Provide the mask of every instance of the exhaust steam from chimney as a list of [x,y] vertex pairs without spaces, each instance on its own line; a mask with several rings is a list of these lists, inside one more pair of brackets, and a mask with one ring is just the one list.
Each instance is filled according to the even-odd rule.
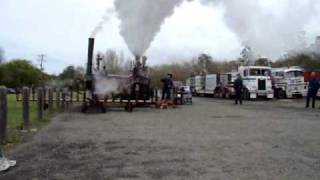
[[121,21],[120,30],[123,37],[129,49],[133,55],[137,56],[141,56],[147,51],[155,37],[160,30],[163,23],[164,23],[165,19],[169,17],[174,13],[175,8],[185,0],[131,0],[115,0],[114,5],[117,12],[118,16]]

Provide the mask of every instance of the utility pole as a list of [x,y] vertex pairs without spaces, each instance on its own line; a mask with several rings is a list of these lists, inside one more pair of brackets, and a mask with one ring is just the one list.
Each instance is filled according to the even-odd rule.
[[43,73],[44,67],[43,69],[43,64],[46,60],[45,59],[46,55],[45,54],[41,54],[37,56],[39,57],[38,61],[40,62],[40,69]]
[[46,60],[45,59],[46,55],[45,54],[42,54],[38,55],[39,60],[38,58],[38,60],[40,64],[40,68],[41,74],[42,72],[40,79],[41,77],[40,82],[42,87],[44,87],[44,83],[43,80],[44,82],[44,77],[43,73],[44,69],[43,64]]

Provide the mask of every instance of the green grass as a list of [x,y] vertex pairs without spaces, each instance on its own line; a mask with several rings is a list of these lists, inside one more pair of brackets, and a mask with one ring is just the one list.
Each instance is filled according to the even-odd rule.
[[[18,101],[16,100],[16,96],[15,94],[11,94],[7,96],[8,98],[8,120],[6,138],[6,147],[10,148],[11,147],[17,144],[30,137],[35,133],[33,132],[20,132],[23,127],[22,106],[22,101]],[[37,117],[37,102],[35,101],[30,101],[29,108],[30,109],[29,114],[30,112],[30,129],[35,129],[39,130],[40,129],[49,123],[49,119],[53,116],[54,112],[58,112],[60,111],[56,109],[56,102],[54,101],[53,105],[55,109],[54,110],[56,111],[52,112],[44,111],[44,115],[43,120],[39,120]],[[76,101],[76,93],[74,93],[73,96],[73,100]],[[54,99],[56,99],[56,93],[54,93]],[[81,94],[79,99],[82,100],[82,94]],[[30,100],[32,99],[32,96],[30,96]],[[35,95],[35,98],[37,98],[37,95]],[[21,99],[21,96],[18,98]]]
[[[16,96],[14,95],[8,95],[8,122],[7,126],[6,143],[7,146],[11,146],[16,144],[22,141],[26,138],[30,137],[33,133],[29,132],[28,133],[24,133],[20,131],[23,126],[22,107],[22,103],[21,101],[17,102],[16,100]],[[42,127],[46,125],[50,121],[48,121],[50,114],[47,112],[44,113],[44,119],[42,120],[38,120],[37,115],[37,106],[36,102],[30,102],[29,109],[30,107],[30,128],[40,129]]]

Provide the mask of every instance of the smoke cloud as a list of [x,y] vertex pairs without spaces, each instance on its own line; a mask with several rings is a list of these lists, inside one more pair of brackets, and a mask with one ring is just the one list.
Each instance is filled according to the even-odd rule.
[[118,16],[121,21],[120,28],[121,33],[130,51],[135,55],[143,55],[149,47],[157,34],[160,30],[162,25],[167,17],[169,17],[174,13],[175,7],[181,4],[184,0],[159,0],[155,1],[151,0],[115,0],[114,6],[117,12]]
[[103,72],[96,72],[95,75],[95,93],[102,98],[106,96],[116,95],[123,94],[128,94],[130,91],[130,87],[129,76],[112,75],[108,75]]
[[91,38],[95,38],[98,33],[103,30],[104,25],[109,22],[110,18],[111,19],[115,12],[113,8],[108,8],[106,11],[105,15],[103,16],[101,20],[94,29],[90,36]]
[[260,55],[275,58],[280,56],[286,52],[297,51],[301,50],[302,51],[307,47],[306,39],[304,30],[307,24],[314,18],[315,18],[320,8],[320,0],[314,0],[248,0],[201,0],[205,5],[209,5],[209,4],[223,7],[225,11],[224,18],[227,25],[237,36],[244,46],[250,46],[254,52]]
[[120,82],[116,79],[110,78],[108,78],[102,75],[98,74],[96,74],[95,77],[95,93],[97,93],[99,95],[109,95],[113,93],[118,93],[119,91]]

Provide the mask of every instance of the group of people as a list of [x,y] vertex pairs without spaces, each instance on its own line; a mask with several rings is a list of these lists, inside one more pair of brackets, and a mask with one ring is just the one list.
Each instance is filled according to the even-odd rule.
[[[312,73],[311,74],[311,79],[308,84],[308,89],[306,101],[306,108],[309,108],[310,106],[310,101],[312,101],[312,108],[315,108],[316,101],[318,92],[320,88],[320,80],[316,78],[316,74],[314,72]],[[235,104],[241,103],[239,104],[242,105],[243,101],[243,92],[244,88],[243,81],[240,74],[239,75],[238,73],[237,78],[234,83],[235,97]]]

